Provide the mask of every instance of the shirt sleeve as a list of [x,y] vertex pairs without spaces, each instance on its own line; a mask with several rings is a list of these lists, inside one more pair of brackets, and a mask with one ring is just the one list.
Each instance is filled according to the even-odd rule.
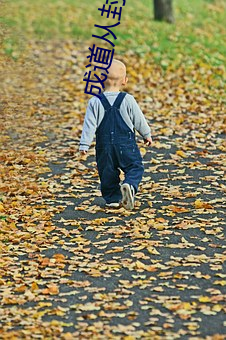
[[134,127],[137,131],[144,139],[152,137],[151,136],[151,130],[144,116],[144,115],[135,99],[132,95],[131,97],[131,112],[133,120],[133,123]]
[[86,151],[88,150],[94,138],[97,127],[97,121],[96,117],[94,113],[93,106],[90,100],[87,107],[87,108],[83,126],[81,138],[80,140],[79,151],[85,150]]

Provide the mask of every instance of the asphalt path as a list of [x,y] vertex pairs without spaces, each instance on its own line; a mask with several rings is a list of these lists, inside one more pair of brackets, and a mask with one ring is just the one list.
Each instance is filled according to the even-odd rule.
[[[118,210],[109,210],[104,207],[104,201],[101,197],[93,147],[87,157],[80,159],[75,151],[77,146],[75,141],[69,140],[59,143],[57,138],[40,146],[54,150],[55,157],[49,164],[51,171],[42,177],[42,181],[51,178],[55,180],[57,191],[54,202],[56,206],[60,205],[63,211],[52,217],[57,228],[52,234],[59,236],[63,245],[55,244],[50,248],[42,251],[42,256],[50,258],[61,252],[67,259],[65,284],[60,281],[60,293],[65,293],[64,302],[50,299],[54,307],[60,306],[68,310],[62,320],[69,325],[64,326],[64,331],[71,332],[75,339],[109,339],[195,339],[225,339],[225,269],[224,265],[225,253],[223,191],[224,185],[220,150],[192,149],[186,157],[181,157],[176,154],[180,140],[186,136],[174,136],[173,138],[159,137],[155,139],[161,144],[148,150],[144,157],[145,173],[136,200],[135,208],[131,213],[122,208]],[[45,315],[42,320],[49,322],[53,317]],[[78,238],[72,243],[70,232]],[[75,281],[76,293],[69,295],[72,290]]]

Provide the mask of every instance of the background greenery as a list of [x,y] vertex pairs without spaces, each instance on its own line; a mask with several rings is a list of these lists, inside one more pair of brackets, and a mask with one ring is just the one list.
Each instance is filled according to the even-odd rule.
[[[118,53],[130,49],[140,54],[147,52],[152,52],[155,60],[159,62],[164,69],[171,61],[180,62],[200,59],[214,66],[223,65],[226,52],[225,36],[226,9],[226,2],[222,0],[174,0],[175,24],[171,25],[163,22],[157,22],[153,20],[153,7],[152,0],[132,0],[127,1],[122,13],[121,24],[112,31],[117,35],[116,48]],[[118,22],[113,19],[101,17],[101,12],[97,10],[103,5],[104,0],[85,0],[81,2],[77,0],[9,0],[1,4],[0,18],[2,41],[3,48],[6,53],[16,58],[18,54],[18,46],[21,46],[21,42],[27,39],[76,39],[84,42],[90,40],[93,34],[100,32],[93,26],[98,23],[108,25]],[[6,28],[9,34],[4,34]]]

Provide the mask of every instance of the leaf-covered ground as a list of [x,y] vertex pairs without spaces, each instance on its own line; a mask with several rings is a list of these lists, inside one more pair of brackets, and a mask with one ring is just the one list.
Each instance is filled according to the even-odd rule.
[[165,71],[154,62],[151,53],[144,54],[142,58],[132,51],[125,52],[122,57],[128,66],[129,84],[125,90],[134,94],[152,128],[154,142],[152,148],[145,148],[139,139],[139,146],[144,157],[145,173],[137,198],[134,211],[118,210],[106,210],[100,192],[93,146],[87,157],[81,157],[77,151],[88,97],[84,96],[84,85],[81,81],[87,52],[83,45],[69,40],[64,42],[29,42],[30,55],[17,61],[2,56],[0,79],[2,93],[0,122],[1,126],[0,147],[1,173],[0,228],[0,339],[121,339],[125,340],[142,339],[206,339],[223,340],[225,336],[225,293],[226,277],[224,267],[225,254],[224,229],[224,194],[225,147],[223,98],[224,94],[223,80],[224,68],[220,66],[211,66],[205,61],[183,65],[170,64]]

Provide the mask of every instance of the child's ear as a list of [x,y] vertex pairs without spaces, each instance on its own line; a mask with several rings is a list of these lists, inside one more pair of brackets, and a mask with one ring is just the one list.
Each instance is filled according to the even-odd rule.
[[101,73],[100,78],[102,80],[106,78],[106,77],[101,74],[103,74],[107,76],[107,73]]
[[126,85],[128,81],[128,77],[125,77],[122,83],[122,85]]

